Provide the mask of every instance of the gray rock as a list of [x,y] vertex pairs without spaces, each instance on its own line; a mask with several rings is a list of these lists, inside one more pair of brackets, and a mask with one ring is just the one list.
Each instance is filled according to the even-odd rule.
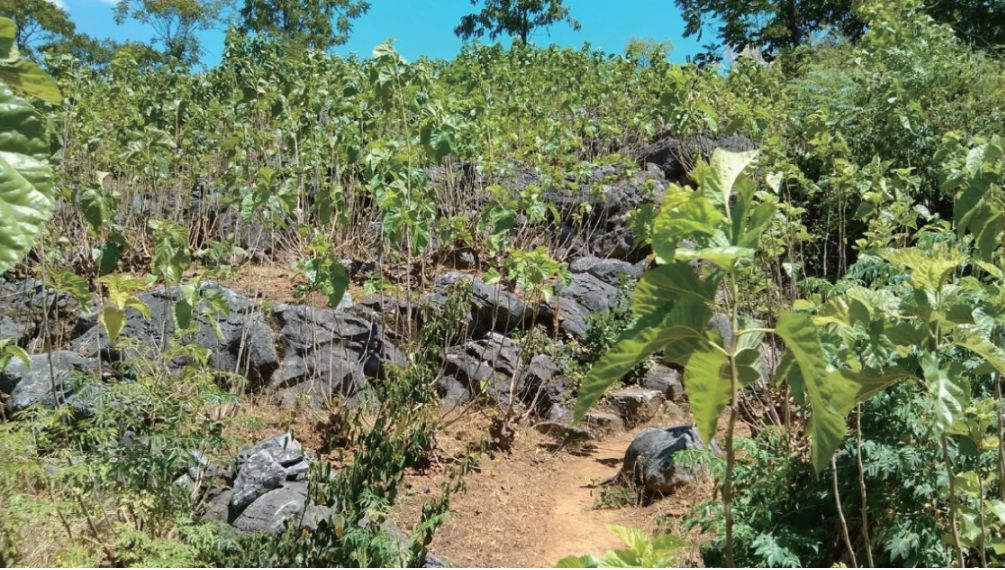
[[731,135],[726,137],[714,138],[703,135],[697,135],[681,140],[667,137],[652,144],[643,149],[639,157],[642,162],[654,164],[662,170],[668,180],[680,183],[686,182],[689,174],[699,159],[708,160],[716,148],[739,152],[756,149],[756,145],[747,137],[740,135]]
[[587,430],[579,427],[567,425],[561,422],[547,421],[539,423],[534,426],[537,431],[541,433],[560,440],[571,441],[585,441],[593,439],[593,434]]
[[[267,383],[279,365],[275,344],[275,335],[256,304],[235,292],[211,282],[205,282],[200,286],[203,292],[213,291],[221,295],[229,304],[229,313],[215,316],[216,325],[204,310],[209,306],[204,305],[193,312],[194,331],[187,341],[210,351],[209,365],[220,371],[245,375],[256,385]],[[127,309],[121,336],[139,340],[142,348],[127,350],[123,355],[113,351],[103,328],[95,323],[68,345],[68,349],[87,356],[100,354],[102,358],[116,360],[126,356],[144,356],[146,352],[157,352],[166,348],[168,339],[175,331],[174,306],[182,297],[177,287],[138,294],[138,298],[150,308],[150,320],[134,309]],[[78,329],[92,322],[91,315],[84,315],[78,323]],[[178,357],[171,364],[178,368],[188,363],[187,359]]]
[[467,342],[463,345],[450,348],[445,358],[445,373],[453,376],[472,394],[480,394],[486,392],[494,401],[503,402],[509,399],[510,385],[519,364],[518,347],[508,338],[496,333],[490,333],[485,339]]
[[653,418],[659,411],[666,398],[661,392],[636,386],[628,386],[609,393],[605,396],[605,400],[620,416],[628,427],[634,426],[645,422]]
[[304,459],[296,463],[285,468],[287,480],[294,481],[299,481],[306,480],[310,465],[308,461]]
[[229,504],[231,520],[235,519],[246,507],[271,490],[279,488],[287,478],[286,470],[268,450],[260,450],[248,457],[238,470]]
[[298,305],[277,305],[273,310],[273,316],[281,327],[280,334],[285,356],[270,384],[273,388],[282,389],[281,397],[284,401],[303,398],[316,405],[322,404],[336,394],[348,397],[356,396],[364,387],[366,377],[376,378],[382,376],[387,365],[404,365],[405,358],[384,335],[378,325],[349,312],[315,308]]
[[543,198],[556,206],[565,219],[571,219],[585,213],[589,220],[605,221],[628,213],[663,191],[662,175],[654,172],[629,172],[622,166],[607,165],[594,170],[588,178],[577,186],[574,174],[565,186],[548,188],[544,193]]
[[437,277],[434,282],[433,291],[423,299],[422,304],[434,308],[442,307],[448,299],[451,289],[467,283],[471,290],[471,310],[467,325],[467,333],[473,337],[478,337],[490,332],[508,333],[524,326],[532,315],[526,304],[499,284],[490,285],[475,277],[461,273],[452,272]]
[[304,453],[301,444],[288,433],[280,433],[239,451],[237,457],[238,470],[257,453],[264,452],[270,456],[283,467],[289,467],[304,460]]
[[722,338],[723,346],[729,346],[732,341],[732,329],[730,319],[726,314],[718,313],[713,315],[707,326],[708,330],[714,333],[718,333]]
[[297,481],[269,491],[258,498],[246,508],[233,520],[232,525],[238,530],[249,533],[260,532],[275,534],[282,530],[284,523],[289,520],[296,519],[298,525],[304,528],[316,528],[317,523],[333,514],[333,509],[307,503],[307,483]]
[[612,286],[618,287],[623,279],[637,279],[641,277],[643,272],[640,266],[618,259],[601,258],[589,256],[587,257],[580,257],[572,261],[569,266],[570,273],[587,273]]
[[661,392],[669,402],[681,402],[684,398],[684,390],[681,380],[680,373],[676,370],[659,363],[652,363],[643,381],[643,387]]
[[385,294],[379,293],[365,296],[355,303],[350,310],[355,315],[374,323],[380,323],[388,335],[399,340],[408,337],[411,333],[408,329],[409,320],[414,325],[420,322],[420,316],[417,304]]
[[624,457],[622,472],[622,476],[629,477],[651,494],[667,494],[672,492],[677,485],[694,481],[708,473],[704,467],[683,466],[675,464],[674,455],[677,451],[706,448],[694,426],[678,426],[667,428],[648,428],[639,433],[630,445]]
[[619,431],[625,429],[624,420],[617,414],[612,412],[596,409],[592,409],[583,416],[583,425],[595,430],[608,431]]
[[227,523],[229,520],[229,505],[233,492],[231,489],[226,489],[210,499],[203,516],[206,520],[212,520]]
[[16,412],[34,405],[50,407],[69,402],[83,404],[82,400],[89,391],[77,392],[81,377],[93,373],[97,368],[97,361],[69,351],[51,352],[52,370],[50,370],[49,354],[36,354],[30,356],[30,367],[18,359],[12,360],[0,374],[0,391],[9,395],[7,406],[9,411]]
[[442,375],[437,378],[435,385],[438,395],[441,401],[441,406],[446,409],[451,409],[470,401],[472,396],[468,388],[453,375]]
[[421,568],[449,568],[450,564],[445,560],[435,555],[427,553],[422,564]]
[[36,333],[37,328],[36,324],[29,320],[25,319],[16,319],[7,315],[0,314],[0,338],[10,339],[12,343],[23,347]]
[[541,305],[540,318],[543,323],[550,325],[554,322],[557,314],[559,328],[569,334],[581,340],[585,338],[590,327],[589,322],[591,315],[609,311],[616,307],[619,299],[618,288],[603,281],[590,273],[573,273],[568,284],[556,287],[555,295],[547,302]]
[[72,332],[72,326],[80,311],[79,303],[70,295],[48,288],[44,288],[41,281],[31,278],[20,280],[7,280],[0,276],[0,338],[10,338],[16,344],[24,348],[31,348],[28,344],[42,333],[43,314],[48,310],[50,319],[50,329],[53,342]]
[[560,376],[561,370],[553,358],[547,355],[535,355],[522,373],[519,394],[524,403],[535,408],[538,413],[545,417],[554,406],[564,404],[572,399],[574,387],[573,383],[570,379]]
[[477,268],[477,259],[473,250],[469,248],[462,248],[451,251],[446,260],[446,264],[454,269],[463,270],[471,270]]

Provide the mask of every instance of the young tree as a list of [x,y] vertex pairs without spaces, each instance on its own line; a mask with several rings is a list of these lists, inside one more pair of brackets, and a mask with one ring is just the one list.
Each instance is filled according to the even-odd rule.
[[120,0],[115,7],[115,21],[120,24],[130,18],[151,26],[155,33],[154,43],[160,44],[165,56],[187,63],[194,63],[202,52],[195,32],[210,29],[221,20],[223,10],[230,4],[229,0]]
[[[572,18],[567,7],[563,5],[563,0],[484,0],[482,8],[479,12],[464,16],[454,33],[463,39],[479,38],[487,34],[492,41],[503,34],[517,37],[526,46],[531,31],[537,28],[547,27],[563,20],[576,31],[580,29],[580,23]],[[480,0],[471,0],[472,6],[478,6]]]
[[[761,0],[754,2],[739,0],[676,0],[686,22],[685,36],[701,35],[706,23],[718,22],[717,34],[719,41],[739,51],[749,47],[758,47],[768,57],[780,49],[792,48],[805,43],[815,34],[831,31],[854,39],[865,33],[865,24],[855,11],[857,3],[852,0]],[[978,0],[934,0],[914,3],[937,22],[950,25],[961,39],[980,48],[996,48],[1005,44],[1005,27],[1001,23],[1005,17],[1005,2]]]
[[31,57],[43,46],[57,41],[70,39],[75,36],[75,26],[64,9],[46,0],[0,0],[0,16],[10,18],[16,27],[15,41],[22,54]]
[[280,35],[307,47],[324,50],[346,42],[352,27],[352,21],[366,13],[370,8],[368,0],[245,0],[241,13],[241,30],[245,32]]

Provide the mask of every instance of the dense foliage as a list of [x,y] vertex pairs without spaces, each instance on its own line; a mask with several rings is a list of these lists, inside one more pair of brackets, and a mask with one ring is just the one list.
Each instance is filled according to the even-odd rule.
[[[1005,373],[1005,66],[984,44],[998,41],[982,14],[1000,9],[932,3],[764,2],[758,14],[735,2],[682,2],[693,33],[710,14],[722,18],[724,40],[768,49],[772,60],[743,55],[727,66],[668,63],[663,46],[634,42],[623,55],[526,45],[531,29],[571,18],[562,2],[488,2],[457,29],[464,36],[511,34],[524,40],[509,48],[471,43],[455,59],[406,61],[386,42],[365,59],[330,56],[368,3],[338,0],[311,5],[253,0],[245,4],[243,30],[230,31],[221,65],[194,73],[194,31],[216,20],[220,6],[173,1],[121,3],[120,15],[163,22],[162,58],[137,57],[127,51],[92,64],[57,49],[39,67],[17,52],[35,43],[0,19],[0,274],[34,277],[89,308],[112,348],[127,355],[109,372],[129,380],[116,383],[84,378],[76,388],[97,391],[96,412],[87,416],[65,401],[0,417],[0,563],[25,560],[24,530],[43,528],[51,543],[67,542],[43,561],[79,565],[419,565],[459,483],[453,476],[407,537],[385,529],[406,473],[429,462],[443,422],[432,387],[443,372],[446,349],[461,336],[471,291],[461,291],[436,314],[405,314],[399,327],[406,363],[381,374],[374,406],[336,408],[323,434],[340,453],[338,477],[321,461],[309,475],[311,500],[340,510],[311,529],[290,524],[268,538],[235,535],[200,518],[206,502],[174,483],[192,448],[221,454],[237,445],[228,434],[241,419],[219,414],[256,388],[241,374],[213,372],[206,353],[186,342],[195,319],[224,313],[226,301],[205,292],[202,281],[271,257],[298,273],[299,292],[337,307],[350,287],[412,301],[428,291],[437,267],[465,253],[484,280],[517,291],[526,303],[548,303],[567,280],[573,241],[606,223],[587,199],[562,203],[560,190],[604,196],[608,174],[640,175],[659,143],[750,139],[757,151],[696,153],[676,179],[619,220],[636,238],[626,256],[647,266],[638,282],[623,282],[628,305],[593,317],[584,340],[547,349],[571,357],[564,370],[579,382],[576,414],[582,417],[612,384],[638,381],[654,358],[680,369],[696,428],[724,452],[697,454],[717,480],[717,496],[686,515],[708,566],[1005,565],[1005,450],[1001,376]],[[128,314],[151,315],[139,294],[157,285],[178,288],[172,318],[178,329],[159,355],[145,355],[121,335]],[[581,566],[676,563],[681,541],[615,527],[630,548],[562,562]],[[501,450],[521,419],[514,406],[515,372],[506,403],[489,413],[493,445]],[[48,320],[38,347],[0,341],[0,368],[59,346]],[[27,28],[72,33],[55,15],[41,12]],[[556,330],[525,332],[523,346],[552,343]],[[246,239],[249,229],[270,237],[268,252]],[[345,257],[374,268],[350,272]],[[471,465],[455,457],[457,478]]]

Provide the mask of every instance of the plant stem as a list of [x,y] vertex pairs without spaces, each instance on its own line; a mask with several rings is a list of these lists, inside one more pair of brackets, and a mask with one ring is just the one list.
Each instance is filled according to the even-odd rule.
[[737,414],[738,386],[738,371],[735,360],[736,346],[738,339],[738,322],[737,289],[735,280],[731,279],[731,327],[730,350],[727,356],[730,368],[731,395],[729,409],[729,417],[725,440],[727,462],[722,491],[725,520],[725,526],[726,540],[724,554],[726,567],[735,567],[733,549],[733,528],[734,524],[732,508],[732,479],[735,462],[734,439],[734,433]]
[[867,560],[869,567],[875,568],[869,529],[867,491],[864,475],[864,467],[862,457],[862,440],[861,417],[862,414],[861,405],[859,404],[856,411],[856,455],[860,501],[861,532],[865,547]]
[[986,547],[986,539],[987,533],[985,513],[984,495],[985,491],[983,479],[984,474],[978,462],[976,469],[979,490],[978,497],[980,537],[978,552],[980,557],[982,567],[987,568],[988,566]]
[[1002,381],[1001,374],[996,371],[994,376],[995,378],[995,397],[997,401],[996,412],[997,410],[997,467],[998,473],[999,499],[1005,502],[1005,442],[1003,426],[1003,415],[1005,415],[1002,404]]
[[858,561],[851,541],[847,523],[843,510],[839,487],[836,462],[836,455],[831,455],[832,478],[832,482],[836,508],[841,529],[843,540],[848,553],[852,567],[858,567]]
[[944,433],[940,438],[943,460],[948,480],[951,534],[959,568],[965,568],[965,562],[957,525],[957,515],[955,489],[954,475],[948,451],[948,443]]

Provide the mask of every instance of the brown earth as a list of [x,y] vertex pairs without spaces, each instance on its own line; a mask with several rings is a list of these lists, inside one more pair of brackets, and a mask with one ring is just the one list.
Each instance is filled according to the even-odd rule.
[[[636,503],[607,507],[602,505],[606,483],[619,472],[624,452],[641,428],[611,433],[591,443],[574,447],[558,447],[554,440],[531,429],[522,429],[511,452],[483,456],[477,471],[466,475],[466,490],[452,498],[446,521],[437,531],[429,550],[455,566],[496,567],[552,567],[565,556],[591,554],[599,557],[604,551],[624,546],[606,528],[610,523],[648,530],[682,532],[677,523],[693,507],[711,497],[711,483],[705,483],[682,487],[673,495],[646,505]],[[418,517],[422,504],[438,496],[445,477],[443,469],[424,474],[414,474],[407,479],[397,518],[403,528],[409,528]],[[441,444],[448,453],[462,448],[481,432],[477,426],[469,424],[441,434]],[[701,565],[695,547],[679,562],[683,565]],[[654,421],[651,425],[678,425],[665,416]],[[701,536],[684,533],[692,544],[697,544]]]

